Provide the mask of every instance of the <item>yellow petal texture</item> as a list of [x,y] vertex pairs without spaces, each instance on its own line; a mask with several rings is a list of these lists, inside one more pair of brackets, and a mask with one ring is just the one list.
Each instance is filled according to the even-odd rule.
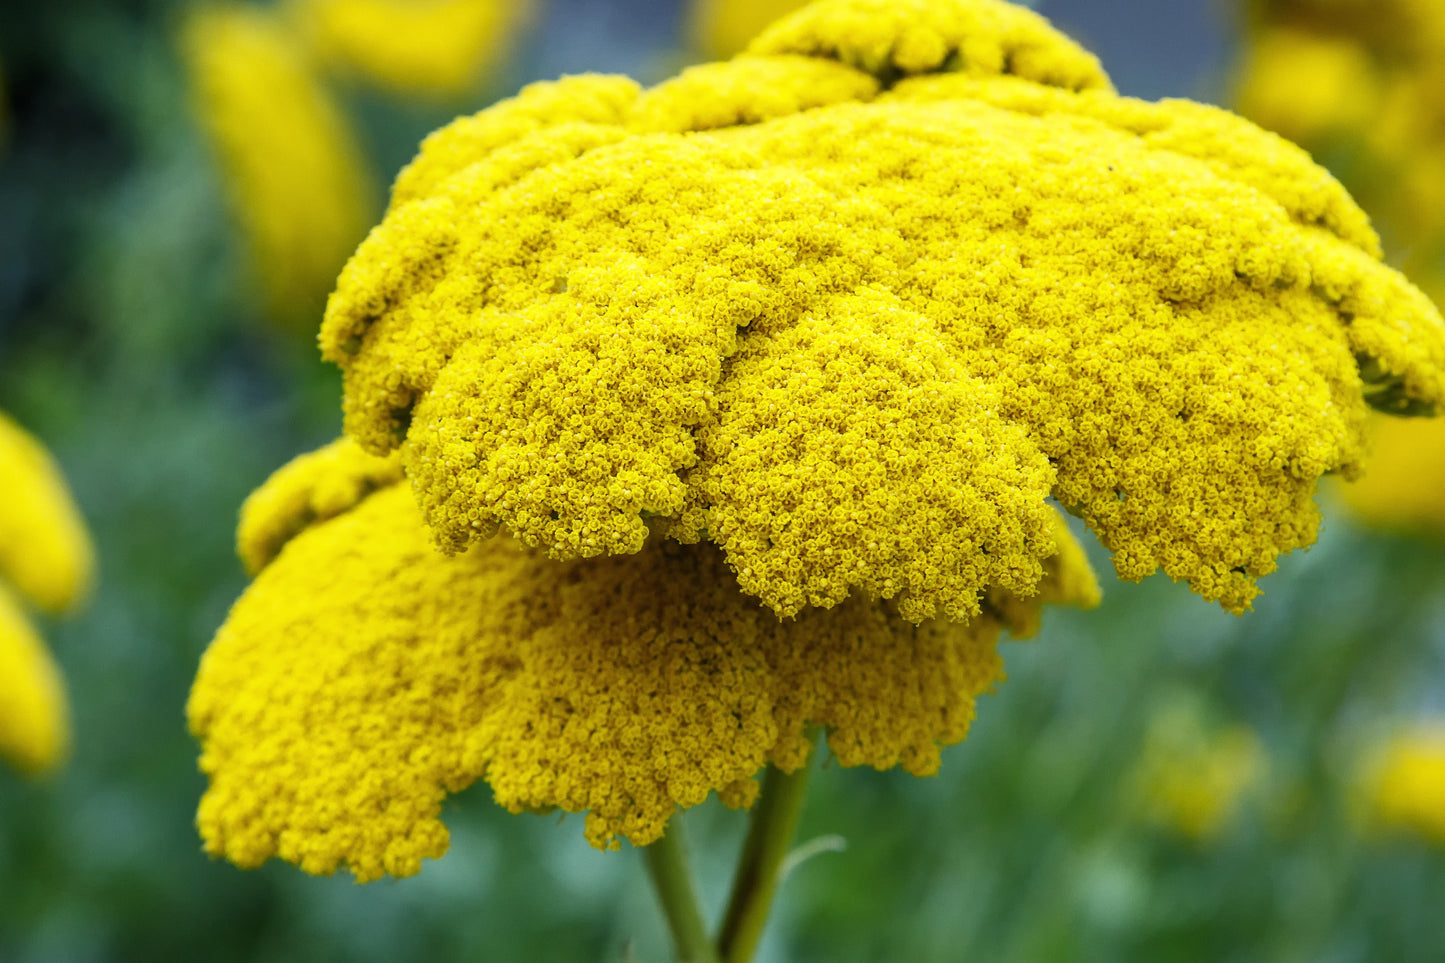
[[58,764],[68,751],[69,731],[65,692],[60,673],[43,643],[9,590],[0,583],[0,755],[25,773],[39,773]]
[[181,47],[188,70],[194,110],[217,155],[226,190],[245,237],[268,310],[276,320],[302,327],[313,326],[339,266],[365,233],[373,213],[371,181],[350,124],[312,69],[300,42],[277,13],[253,6],[203,5],[193,9],[185,22]]
[[8,583],[39,608],[56,615],[78,602],[88,591],[93,577],[94,554],[86,529],[57,466],[39,442],[0,412],[0,583]]
[[1439,844],[1445,844],[1445,720],[1435,719],[1401,730],[1379,748],[1366,781],[1367,797],[1374,820],[1382,826],[1415,831]]
[[433,134],[398,180],[390,211],[343,271],[322,325],[321,348],[346,374],[346,432],[377,454],[397,448],[435,542],[454,553],[502,528],[559,559],[640,552],[649,531],[718,544],[744,589],[785,616],[862,592],[896,600],[906,619],[971,618],[992,586],[1026,595],[1057,548],[1045,499],[1051,494],[1098,532],[1123,577],[1138,580],[1160,568],[1235,612],[1245,609],[1280,554],[1314,541],[1319,517],[1311,497],[1321,474],[1357,470],[1366,400],[1391,411],[1428,411],[1445,396],[1445,325],[1427,298],[1379,261],[1378,239],[1343,189],[1301,150],[1222,111],[1183,101],[1147,103],[1115,96],[1095,59],[1030,11],[990,0],[823,0],[777,23],[732,62],[703,66],[645,92],[620,77],[579,77],[542,85]]
[[[783,621],[742,593],[715,546],[652,538],[638,554],[559,563],[502,537],[449,556],[434,551],[405,483],[364,497],[347,512],[299,527],[241,597],[204,658],[187,710],[210,782],[197,819],[208,850],[250,867],[276,854],[316,874],[347,865],[362,880],[413,873],[448,845],[439,814],[443,797],[485,776],[498,802],[516,812],[554,808],[587,813],[586,835],[598,847],[624,836],[641,845],[657,839],[671,813],[716,792],[733,805],[751,803],[756,772],[769,761],[790,770],[804,763],[807,724],[827,726],[831,750],[842,764],[934,773],[941,747],[965,738],[977,697],[1003,677],[995,645],[1001,625],[1029,630],[1043,601],[1093,604],[1098,589],[1077,545],[1060,533],[1067,550],[1051,561],[1039,595],[1031,603],[1001,599],[971,623],[909,623],[887,604],[859,598]],[[327,453],[281,470],[268,485],[290,492],[337,486],[318,466],[328,461],[343,478],[349,468]],[[252,505],[286,503],[257,496]]]
[[290,7],[308,44],[323,61],[404,96],[455,97],[466,93],[504,57],[530,6],[525,0],[292,0]]
[[277,472],[248,498],[242,508],[237,538],[238,551],[249,574],[254,575],[271,562],[286,542],[309,526],[345,512],[375,490],[392,485],[402,479],[399,456],[373,456],[344,438],[317,451],[300,456]]
[[1399,419],[1376,417],[1370,423],[1371,455],[1362,477],[1357,481],[1339,486],[1339,491],[1354,514],[1367,524],[1413,533],[1425,532],[1438,536],[1445,535],[1445,419]]

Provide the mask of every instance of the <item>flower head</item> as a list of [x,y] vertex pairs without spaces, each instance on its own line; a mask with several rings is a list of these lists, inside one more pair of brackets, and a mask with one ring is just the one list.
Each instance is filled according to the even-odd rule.
[[57,468],[39,443],[0,413],[0,753],[24,771],[40,771],[56,765],[65,754],[69,738],[64,689],[59,671],[22,609],[17,593],[47,612],[58,613],[75,604],[88,591],[93,569],[93,554],[87,534]]
[[1401,730],[1379,747],[1366,782],[1368,807],[1374,821],[1383,826],[1414,831],[1438,843],[1445,843],[1445,723],[1434,721]]
[[378,85],[408,96],[455,97],[467,93],[481,75],[493,68],[506,53],[511,39],[525,17],[529,4],[523,0],[292,0],[291,7],[309,44],[325,62],[360,75]]
[[993,0],[824,0],[776,24],[735,60],[696,67],[646,92],[624,78],[587,76],[542,85],[433,134],[396,183],[390,210],[344,270],[322,326],[322,351],[345,370],[346,431],[375,453],[397,449],[434,539],[453,552],[502,528],[559,559],[639,552],[649,532],[719,545],[744,590],[786,616],[860,591],[895,600],[906,619],[970,618],[990,586],[1027,595],[1055,548],[1046,498],[1052,494],[1100,535],[1126,579],[1161,569],[1235,611],[1244,610],[1281,553],[1313,542],[1319,518],[1311,497],[1321,474],[1357,471],[1366,401],[1393,411],[1429,410],[1445,396],[1445,326],[1428,299],[1380,262],[1377,238],[1341,186],[1298,149],[1223,111],[1179,100],[1153,104],[1116,96],[1095,59],[1030,11]]
[[1338,486],[1338,492],[1354,515],[1367,524],[1405,532],[1422,532],[1445,537],[1445,419],[1395,419],[1379,417],[1370,420],[1370,457],[1367,469],[1361,478],[1349,484]]
[[1145,813],[1154,821],[1199,844],[1217,841],[1239,809],[1249,791],[1258,784],[1267,760],[1256,732],[1243,725],[1210,725],[1199,706],[1187,700],[1172,705],[1154,715],[1150,722],[1135,777],[1136,790]]
[[671,813],[716,792],[733,805],[748,804],[757,790],[752,778],[767,761],[794,770],[806,759],[805,722],[829,727],[829,746],[841,763],[933,773],[941,747],[965,737],[976,698],[1003,677],[995,645],[1001,627],[1028,635],[1044,602],[1093,604],[1098,590],[1081,552],[1063,527],[1040,592],[1026,602],[993,593],[973,622],[912,624],[890,607],[861,597],[782,621],[742,593],[715,545],[653,538],[636,554],[559,563],[502,536],[450,557],[433,550],[407,486],[392,474],[396,463],[367,456],[344,440],[281,470],[247,502],[241,529],[242,554],[260,570],[203,659],[188,710],[211,782],[198,818],[209,851],[249,867],[277,854],[313,873],[328,873],[344,862],[362,880],[413,873],[448,844],[439,816],[443,797],[485,777],[499,803],[513,810],[587,811],[586,836],[601,847],[622,835],[641,845],[659,838]]
[[993,0],[824,0],[776,24],[733,61],[695,67],[645,92],[627,78],[586,76],[541,85],[433,134],[395,184],[391,209],[343,271],[320,332],[323,352],[344,368],[347,440],[280,471],[242,512],[242,555],[257,574],[205,656],[188,710],[211,782],[198,819],[209,850],[249,866],[276,854],[318,873],[346,864],[361,878],[410,873],[447,844],[438,816],[442,796],[484,778],[507,808],[585,811],[592,842],[657,840],[671,812],[714,793],[746,805],[759,766],[798,767],[805,723],[821,725],[841,762],[933,772],[940,747],[964,738],[976,697],[999,679],[998,631],[1032,632],[1042,603],[1095,601],[1094,577],[1048,498],[1052,495],[1102,535],[1122,575],[1139,579],[1159,567],[1237,610],[1279,554],[1314,538],[1316,479],[1356,469],[1367,402],[1394,411],[1427,411],[1445,396],[1445,325],[1423,295],[1378,261],[1378,241],[1343,189],[1300,150],[1222,111],[1185,102],[1145,103],[1115,96],[1096,60],[1030,11]]
[[731,57],[744,49],[754,37],[775,20],[805,5],[809,0],[693,0],[689,7],[689,31],[694,47],[709,58],[720,59]]
[[203,5],[189,14],[182,39],[196,113],[218,156],[228,194],[243,230],[270,315],[279,320],[298,325],[314,324],[315,313],[340,266],[366,230],[372,212],[370,179],[349,122],[315,75],[302,46],[277,14],[260,8],[235,5]]

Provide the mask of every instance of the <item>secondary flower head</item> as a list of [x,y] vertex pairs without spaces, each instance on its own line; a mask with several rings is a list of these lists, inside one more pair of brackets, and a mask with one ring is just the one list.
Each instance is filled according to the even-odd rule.
[[1093,604],[1098,591],[1081,551],[1062,527],[1040,591],[1027,601],[992,592],[973,622],[912,624],[887,605],[860,597],[783,621],[742,593],[715,545],[651,538],[637,554],[558,563],[503,536],[448,557],[434,550],[395,459],[374,458],[345,440],[282,469],[247,501],[240,530],[241,554],[258,574],[203,659],[188,710],[211,782],[197,820],[209,851],[250,867],[276,854],[316,874],[347,864],[360,880],[417,872],[421,859],[442,856],[448,837],[439,817],[443,797],[485,777],[499,803],[513,810],[587,811],[586,836],[601,847],[624,835],[639,845],[658,839],[670,814],[715,792],[734,806],[752,802],[755,775],[766,762],[795,770],[807,756],[806,724],[824,725],[839,762],[929,774],[939,765],[939,747],[962,740],[973,716],[975,698],[1003,677],[995,646],[1001,627],[1028,634],[1043,602]]
[[1238,811],[1249,791],[1258,784],[1267,762],[1257,734],[1243,725],[1210,725],[1198,704],[1184,700],[1160,711],[1151,719],[1135,776],[1135,790],[1142,808],[1152,820],[1199,844],[1218,840]]
[[1367,402],[1394,412],[1431,410],[1445,395],[1445,325],[1427,298],[1379,261],[1378,239],[1342,187],[1302,151],[1224,111],[1184,101],[1150,103],[1116,96],[1095,59],[1030,11],[993,0],[823,0],[778,23],[734,60],[695,67],[645,92],[625,78],[588,76],[544,84],[431,135],[395,185],[390,211],[343,271],[321,328],[322,351],[344,369],[346,431],[374,453],[398,450],[429,530],[451,552],[503,529],[560,559],[639,552],[650,533],[717,544],[745,590],[785,616],[859,592],[895,600],[906,619],[971,618],[991,586],[1027,596],[1055,549],[1049,495],[1088,521],[1129,580],[1161,569],[1236,612],[1245,609],[1279,555],[1316,537],[1315,483],[1325,472],[1356,473]]
[[39,443],[0,413],[0,754],[23,770],[34,772],[52,767],[65,755],[69,737],[64,689],[59,671],[19,604],[21,595],[46,612],[59,613],[72,605],[89,590],[94,558],[87,534],[57,468]]
[[288,324],[311,325],[337,270],[362,236],[372,215],[370,179],[349,122],[314,73],[301,45],[278,14],[260,8],[232,5],[203,5],[191,11],[181,43],[189,71],[195,110],[219,160],[225,186],[249,249],[253,267],[271,317]]
[[309,44],[324,61],[405,96],[457,97],[470,91],[480,76],[496,67],[525,18],[528,5],[524,0],[292,0],[292,9]]
[[1369,812],[1374,821],[1383,826],[1417,832],[1437,843],[1445,843],[1445,722],[1439,719],[1399,731],[1379,748],[1366,781],[1366,794]]

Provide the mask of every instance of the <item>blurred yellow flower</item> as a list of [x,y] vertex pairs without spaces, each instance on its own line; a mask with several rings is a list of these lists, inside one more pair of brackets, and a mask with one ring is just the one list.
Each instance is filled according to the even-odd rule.
[[1096,59],[1031,11],[994,0],[823,0],[775,24],[735,60],[699,66],[646,91],[624,77],[582,76],[540,85],[432,134],[395,184],[390,211],[344,269],[323,321],[322,350],[344,369],[346,441],[280,471],[243,512],[242,554],[259,573],[206,654],[189,708],[211,782],[199,818],[208,849],[249,867],[275,854],[318,873],[346,864],[362,879],[409,873],[445,848],[441,798],[482,777],[508,808],[585,810],[592,843],[656,841],[670,813],[714,793],[745,805],[761,765],[801,766],[804,723],[823,725],[841,762],[933,772],[941,746],[963,739],[976,697],[999,679],[998,630],[1028,634],[1045,602],[1094,602],[1098,590],[1050,495],[1098,531],[1124,578],[1164,571],[1239,612],[1281,553],[1314,540],[1316,479],[1357,470],[1366,408],[1427,413],[1445,398],[1445,322],[1421,294],[1379,261],[1378,239],[1345,191],[1300,150],[1221,110],[1184,102],[1149,103],[1116,96]]
[[10,589],[14,589],[46,612],[59,613],[76,603],[88,590],[93,572],[93,553],[85,528],[56,467],[39,443],[0,413],[0,754],[23,770],[37,772],[57,765],[67,751],[69,736],[64,690],[59,671]]
[[193,9],[186,23],[182,41],[197,115],[214,148],[237,219],[242,226],[267,309],[276,320],[298,327],[313,327],[339,267],[365,233],[373,213],[371,181],[349,123],[315,75],[299,43],[279,16],[263,8],[208,4]]
[[1385,827],[1415,831],[1437,843],[1445,844],[1445,721],[1435,719],[1400,731],[1378,748],[1376,758],[1372,760],[1367,785],[1368,810],[1376,823]]
[[1346,143],[1361,152],[1345,175],[1367,209],[1382,222],[1392,250],[1437,299],[1445,295],[1445,3],[1431,0],[1263,0],[1256,4],[1239,80],[1240,110],[1260,122],[1315,149]]
[[469,93],[481,76],[494,69],[507,54],[512,41],[528,13],[526,0],[291,0],[301,33],[323,61],[405,96],[455,97]]
[[1264,774],[1267,760],[1262,745],[1252,729],[1239,725],[1209,728],[1198,707],[1190,703],[1174,704],[1152,717],[1135,778],[1135,788],[1144,811],[1150,819],[1199,844],[1218,840],[1236,814],[1245,796]]
[[807,4],[808,0],[691,0],[688,16],[688,30],[695,48],[707,57],[713,59],[725,59],[742,51],[753,38],[771,23]]
[[1371,446],[1370,457],[1362,477],[1353,483],[1338,485],[1338,491],[1354,514],[1368,524],[1404,532],[1445,535],[1445,419],[1399,419],[1376,417],[1370,423]]
[[558,564],[501,536],[452,557],[435,552],[395,462],[364,455],[348,440],[282,468],[247,504],[242,523],[242,551],[262,567],[203,659],[188,709],[211,781],[197,820],[209,851],[250,867],[276,854],[312,873],[329,873],[344,862],[360,880],[409,875],[445,851],[448,836],[439,819],[442,798],[485,776],[498,802],[511,810],[587,811],[586,837],[600,847],[623,835],[640,846],[658,839],[671,813],[716,792],[732,805],[749,805],[757,789],[752,777],[768,762],[796,770],[808,756],[805,722],[828,726],[830,747],[841,763],[932,774],[939,766],[939,747],[965,738],[976,699],[1003,677],[995,646],[1001,627],[1030,631],[1044,602],[1094,604],[1098,590],[1081,551],[1060,526],[1061,552],[1031,600],[990,598],[972,623],[909,623],[890,606],[860,597],[783,622],[742,594],[717,549],[654,537],[635,555]]

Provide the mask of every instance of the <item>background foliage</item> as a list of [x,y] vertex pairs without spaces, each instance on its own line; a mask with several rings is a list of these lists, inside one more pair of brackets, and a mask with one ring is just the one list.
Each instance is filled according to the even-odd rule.
[[[507,816],[478,787],[449,802],[453,852],[412,880],[358,887],[343,879],[312,879],[283,864],[247,874],[203,856],[191,822],[203,784],[181,711],[199,655],[245,582],[231,546],[237,508],[247,492],[290,456],[327,440],[339,430],[339,381],[304,336],[267,324],[208,149],[193,118],[175,42],[183,5],[163,0],[77,1],[0,7],[0,68],[7,104],[0,142],[0,406],[51,444],[71,479],[100,549],[100,587],[80,618],[43,626],[69,678],[77,748],[68,768],[39,784],[0,770],[0,961],[521,959],[664,960],[667,940],[635,853],[597,854],[582,839],[580,820]],[[836,833],[849,847],[802,864],[790,878],[763,956],[773,960],[1437,960],[1445,943],[1445,849],[1373,830],[1360,819],[1359,759],[1393,722],[1445,712],[1445,545],[1361,531],[1327,508],[1327,531],[1313,552],[1287,559],[1250,616],[1235,620],[1157,578],[1137,587],[1105,578],[1106,603],[1095,613],[1054,613],[1040,639],[1007,648],[1010,681],[982,704],[974,733],[931,781],[827,766],[816,777],[800,838]],[[649,81],[685,61],[682,11],[662,3],[555,1],[541,8],[507,67],[461,104],[414,104],[349,85],[339,90],[378,171],[394,172],[428,129],[540,78],[587,69],[622,70]],[[1099,52],[1124,93],[1218,97],[1231,56],[1232,23],[1209,4],[1054,0],[1042,9]],[[1248,731],[1263,761],[1218,832],[1198,840],[1151,815],[1139,768],[1159,719],[1182,710],[1206,732]],[[743,819],[711,804],[686,816],[710,906],[720,903]]]

